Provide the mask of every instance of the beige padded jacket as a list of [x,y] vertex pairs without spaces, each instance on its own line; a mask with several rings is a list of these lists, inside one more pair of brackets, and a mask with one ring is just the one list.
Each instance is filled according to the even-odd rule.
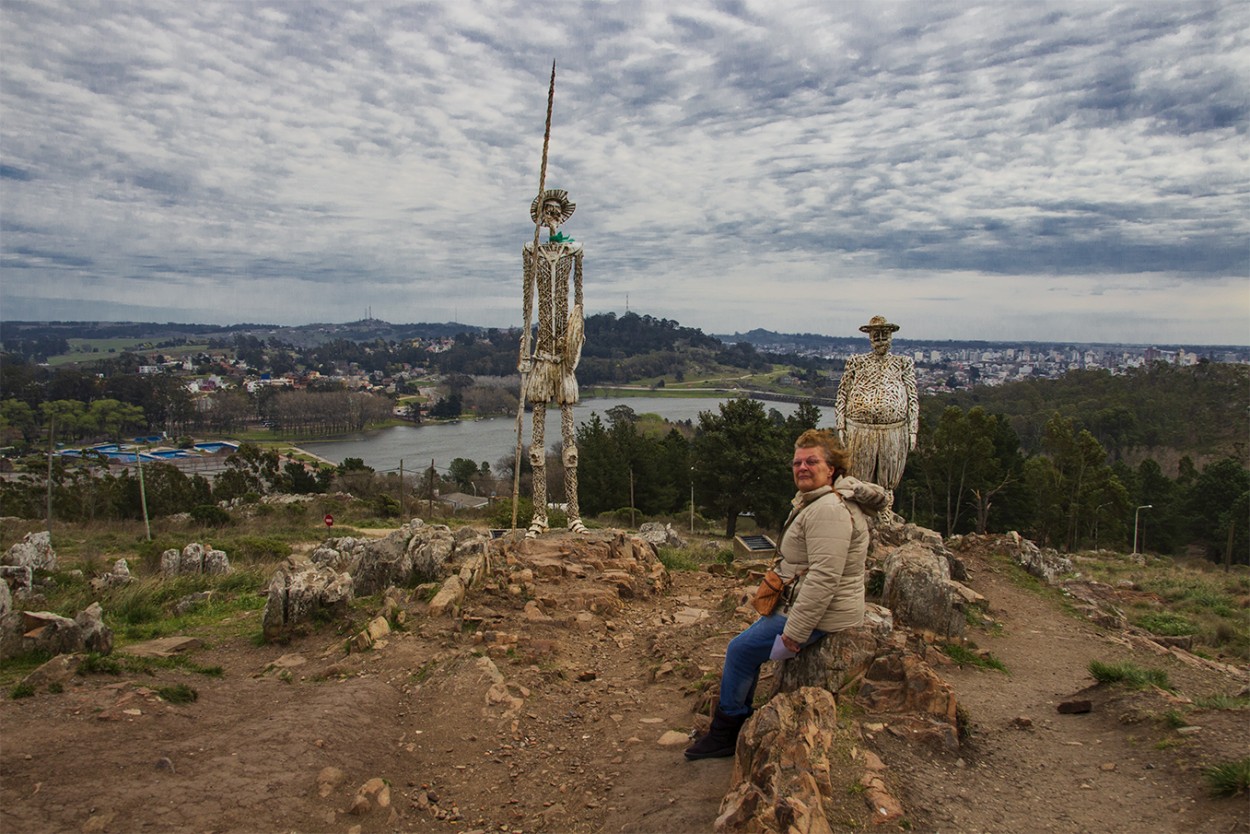
[[799,643],[806,642],[815,628],[827,633],[861,625],[864,613],[864,570],[870,535],[869,523],[863,507],[874,511],[885,506],[886,492],[879,486],[848,477],[840,477],[834,485],[796,495],[792,512],[780,545],[781,558],[777,571],[786,580],[802,574],[797,594],[788,611],[784,635]]

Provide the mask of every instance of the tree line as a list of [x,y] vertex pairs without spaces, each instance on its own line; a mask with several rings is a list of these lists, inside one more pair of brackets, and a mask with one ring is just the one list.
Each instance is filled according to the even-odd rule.
[[[1090,548],[1127,549],[1137,532],[1144,551],[1173,554],[1197,544],[1213,559],[1250,564],[1250,469],[1231,456],[1197,467],[1184,458],[1177,477],[1168,477],[1151,458],[1134,467],[1112,459],[1091,432],[1056,412],[1047,423],[1040,453],[1025,454],[1007,416],[949,405],[936,423],[926,422],[895,497],[895,509],[908,520],[946,534],[1018,531],[1032,540],[1067,551]],[[724,535],[735,536],[739,518],[750,514],[762,530],[778,532],[786,516],[793,489],[788,462],[795,438],[804,430],[817,427],[820,411],[804,402],[788,417],[756,400],[734,398],[700,414],[696,422],[669,424],[620,404],[578,426],[580,501],[584,516],[613,515],[618,522],[624,509],[645,517],[682,517],[691,511],[724,521]],[[481,494],[510,494],[513,460],[507,457],[495,465],[456,458],[446,472],[416,472],[401,482],[394,473],[379,474],[354,458],[335,468],[314,469],[244,443],[212,481],[169,464],[144,464],[148,513],[154,517],[187,511],[204,519],[217,518],[219,503],[274,492],[314,493],[339,488],[376,503],[380,514],[398,516],[405,496],[417,498],[452,488]],[[52,458],[51,491],[54,517],[70,520],[141,517],[139,471],[110,465],[102,456],[79,459]],[[7,514],[40,518],[46,511],[48,478],[42,468],[35,467],[0,484],[0,497]],[[564,500],[559,444],[549,451],[547,472],[553,501]],[[133,410],[96,406],[94,417],[122,426]],[[532,473],[523,462],[526,494]],[[1142,526],[1133,525],[1148,504]],[[71,412],[58,412],[68,425]]]

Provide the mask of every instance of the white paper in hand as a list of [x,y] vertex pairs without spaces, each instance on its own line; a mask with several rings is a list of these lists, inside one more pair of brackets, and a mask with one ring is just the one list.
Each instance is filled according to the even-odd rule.
[[770,660],[782,660],[791,658],[796,656],[796,652],[789,650],[784,643],[781,635],[777,635],[770,653]]

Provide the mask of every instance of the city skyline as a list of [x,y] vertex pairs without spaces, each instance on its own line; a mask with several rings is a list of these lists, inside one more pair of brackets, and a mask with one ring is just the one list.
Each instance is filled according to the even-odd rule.
[[1024,4],[694,2],[676,10],[653,2],[571,3],[552,16],[512,3],[281,2],[192,6],[165,0],[83,9],[7,3],[0,7],[5,49],[0,57],[0,315],[6,320],[349,322],[370,309],[390,321],[472,320],[490,328],[521,325],[520,248],[534,234],[527,211],[537,187],[548,72],[558,62],[548,186],[567,189],[579,208],[564,229],[585,246],[587,313],[637,308],[709,332],[851,333],[877,313],[901,325],[900,339],[1198,346],[1250,344],[1250,79],[1250,7],[1237,2],[1157,2],[1134,7],[1080,0]]

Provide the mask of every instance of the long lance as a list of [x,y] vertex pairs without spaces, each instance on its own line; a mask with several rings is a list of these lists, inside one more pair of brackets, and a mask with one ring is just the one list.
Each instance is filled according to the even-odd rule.
[[[519,497],[524,412],[529,371],[531,322],[531,305],[527,304],[521,347],[521,371],[520,392],[516,422],[516,433],[517,439],[515,453],[511,527],[516,530],[518,521]],[[538,199],[532,250],[531,277],[534,282],[538,282],[539,270],[539,240],[543,217],[542,198],[544,194],[553,106],[556,64],[553,59],[549,88],[538,191]],[[529,278],[525,282],[524,296],[527,301],[531,290]]]

